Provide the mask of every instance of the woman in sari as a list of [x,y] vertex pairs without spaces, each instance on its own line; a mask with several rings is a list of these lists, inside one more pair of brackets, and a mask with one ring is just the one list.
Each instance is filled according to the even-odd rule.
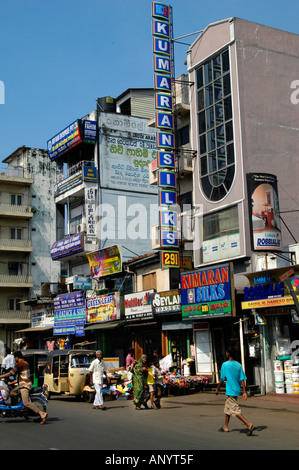
[[133,385],[134,398],[133,402],[137,410],[141,410],[140,409],[141,404],[144,404],[145,387],[146,383],[147,369],[146,360],[147,362],[147,356],[143,354],[138,361],[134,361],[131,367],[131,372],[133,373],[133,377],[132,381]]

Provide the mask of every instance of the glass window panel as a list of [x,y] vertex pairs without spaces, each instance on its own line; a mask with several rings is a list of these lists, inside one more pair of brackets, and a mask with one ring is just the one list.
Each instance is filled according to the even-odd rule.
[[205,75],[205,83],[206,85],[212,81],[212,63],[210,60],[208,63],[204,65]]
[[224,198],[226,194],[226,190],[223,184],[218,187],[214,187],[211,195],[210,198],[213,201],[218,201]]
[[222,58],[222,69],[223,73],[224,73],[229,70],[229,54],[227,49],[224,53],[223,51]]
[[226,123],[226,141],[229,142],[229,141],[233,140],[233,128],[232,121],[228,121],[230,122]]
[[206,152],[206,134],[205,134],[201,136],[200,137],[200,153],[202,154]]
[[210,85],[205,88],[206,93],[205,96],[205,103],[206,107],[208,107],[212,105],[214,101],[213,96],[213,87],[214,86]]
[[11,196],[11,205],[15,205],[16,203],[16,197],[13,193]]
[[207,133],[208,148],[208,151],[214,150],[215,148],[215,131],[213,130]]
[[207,169],[207,156],[202,156],[200,162],[201,160],[201,175],[206,175],[208,170]]
[[230,75],[228,72],[223,78],[223,88],[224,96],[225,96],[231,93],[230,80]]
[[22,205],[22,196],[21,195],[17,195],[17,205]]
[[210,198],[211,193],[213,188],[209,180],[209,178],[210,177],[206,176],[202,178],[201,181],[203,191],[207,198]]
[[215,84],[214,89],[215,101],[218,101],[222,99],[223,97],[223,93],[222,86],[216,83]]
[[234,145],[233,143],[229,145],[226,148],[227,160],[227,164],[229,165],[233,163],[234,163]]
[[225,120],[228,120],[232,118],[232,109],[231,102],[231,98],[230,96],[224,99],[224,108]]
[[215,152],[211,152],[208,154],[209,166],[209,173],[211,173],[217,170],[217,163],[216,152],[214,151]]
[[205,111],[202,111],[198,116],[199,133],[200,134],[206,131],[206,126]]
[[226,165],[226,161],[225,146],[218,148],[217,153],[218,169],[224,168]]
[[216,122],[217,124],[223,122],[224,116],[224,109],[222,101],[221,103],[217,103],[215,106]]
[[198,111],[200,111],[204,109],[204,91],[202,90],[200,90],[197,95],[198,99]]
[[199,67],[201,68],[197,69],[197,88],[201,88],[203,85],[203,67]]
[[235,173],[235,165],[230,165],[232,166],[227,167],[226,176],[224,183],[227,189],[228,190],[231,186],[232,185]]
[[211,107],[207,109],[207,129],[211,129],[215,125],[214,114],[214,109],[215,108]]

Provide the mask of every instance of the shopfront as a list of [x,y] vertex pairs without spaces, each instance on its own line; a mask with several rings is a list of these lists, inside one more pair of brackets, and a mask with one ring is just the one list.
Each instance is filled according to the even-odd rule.
[[[293,266],[291,270],[287,268],[274,269],[247,275],[251,286],[244,289],[244,296],[242,304],[245,342],[254,372],[256,382],[260,384],[262,393],[274,391],[278,393],[292,393],[292,387],[288,387],[288,381],[292,377],[285,371],[288,364],[295,366],[299,361],[296,350],[299,344],[299,315],[293,298],[294,292],[299,300],[299,266]],[[277,374],[276,366],[279,362],[285,375]],[[286,277],[287,272],[291,273]],[[293,291],[289,290],[290,285]]]

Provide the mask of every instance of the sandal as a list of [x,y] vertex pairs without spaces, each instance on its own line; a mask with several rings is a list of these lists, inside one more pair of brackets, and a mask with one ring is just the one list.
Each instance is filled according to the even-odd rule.
[[48,416],[48,414],[45,415],[47,416],[43,416],[45,417],[41,419],[40,424],[43,425],[45,423]]

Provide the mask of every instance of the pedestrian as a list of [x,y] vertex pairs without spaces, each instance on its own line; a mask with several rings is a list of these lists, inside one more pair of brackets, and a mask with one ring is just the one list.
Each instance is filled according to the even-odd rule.
[[132,380],[134,397],[133,403],[135,404],[136,410],[140,410],[143,404],[147,409],[147,405],[145,403],[145,392],[147,372],[148,367],[147,366],[147,356],[143,354],[138,361],[134,360],[130,370],[132,372],[133,376]]
[[155,371],[152,359],[149,363],[147,377],[147,384],[149,395],[151,405],[151,409],[154,409],[154,396],[156,388],[155,387]]
[[29,396],[29,392],[32,387],[32,383],[30,380],[30,375],[29,366],[27,362],[23,359],[23,355],[21,351],[16,351],[13,353],[16,364],[10,371],[5,374],[0,376],[0,379],[16,375],[17,373],[18,379],[18,383],[21,396],[24,406],[30,409],[41,416],[41,420],[40,424],[44,424],[48,416],[46,412],[41,411],[38,407],[31,402]]
[[10,348],[7,347],[6,350],[6,354],[7,354],[3,361],[2,366],[2,373],[6,373],[10,371],[15,365],[16,363],[13,355]]
[[157,408],[160,409],[161,407],[161,399],[163,396],[163,391],[164,393],[163,386],[163,377],[159,362],[156,362],[154,365],[155,386],[155,398],[154,402]]
[[134,361],[134,349],[130,348],[132,349],[129,349],[128,354],[126,357],[126,370],[128,371],[131,367]]
[[245,385],[246,376],[240,363],[235,360],[234,352],[232,348],[227,348],[226,355],[227,361],[223,363],[221,370],[220,381],[216,390],[216,395],[217,395],[222,384],[226,381],[226,396],[227,396],[224,409],[225,417],[225,425],[218,430],[221,432],[229,432],[228,426],[231,416],[235,416],[245,424],[248,430],[247,434],[248,436],[252,435],[254,428],[253,424],[248,422],[244,417],[238,404],[237,399],[240,394],[242,385],[243,396],[243,400],[247,401],[247,395]]
[[[96,353],[96,359],[92,361],[92,362],[89,368],[90,376],[90,386],[94,385],[96,391],[94,400],[93,405],[93,409],[100,409],[105,410],[107,409],[104,405],[102,390],[103,390],[103,376],[105,372],[105,365],[104,361],[102,357],[102,351],[98,350]],[[108,382],[110,380],[107,378]]]

